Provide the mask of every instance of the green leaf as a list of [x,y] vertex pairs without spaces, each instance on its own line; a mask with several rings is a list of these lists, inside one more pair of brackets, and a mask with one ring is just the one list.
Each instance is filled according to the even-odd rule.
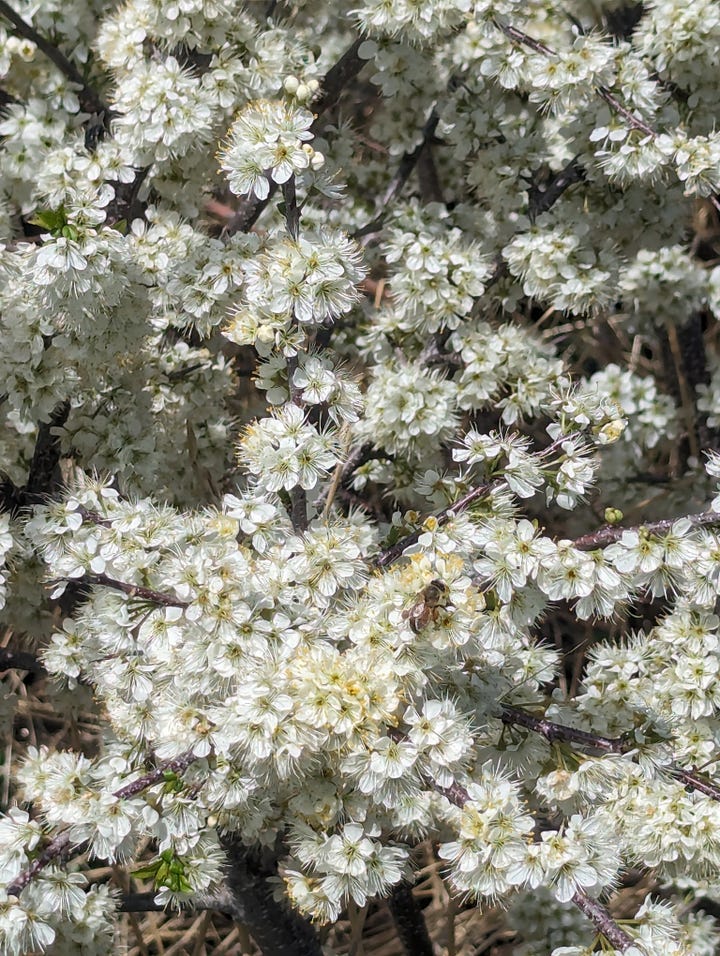
[[59,235],[63,228],[67,227],[67,217],[64,207],[60,206],[57,210],[46,209],[37,211],[33,217],[28,220],[29,223],[39,226],[47,230],[55,236]]

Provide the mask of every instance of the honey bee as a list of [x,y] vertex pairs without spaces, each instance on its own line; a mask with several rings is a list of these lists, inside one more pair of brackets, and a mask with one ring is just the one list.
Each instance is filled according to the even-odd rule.
[[410,628],[418,635],[432,620],[433,623],[437,621],[439,613],[445,606],[450,589],[446,583],[439,579],[433,579],[424,587],[411,607],[402,612],[402,618],[408,621]]

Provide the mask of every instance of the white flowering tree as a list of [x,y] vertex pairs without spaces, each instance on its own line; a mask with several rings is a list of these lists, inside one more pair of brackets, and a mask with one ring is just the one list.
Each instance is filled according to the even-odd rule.
[[[387,899],[398,943],[411,956],[471,953],[453,929],[464,913],[496,912],[510,951],[527,956],[712,956],[720,942],[720,618],[720,353],[720,133],[720,4],[715,0],[368,0],[345,4],[224,0],[0,0],[0,571],[5,637],[0,656],[4,749],[0,827],[0,952],[94,955],[121,950],[127,911],[146,955],[138,911],[223,913],[242,927],[242,951],[278,956],[360,953],[363,915]],[[444,917],[428,928],[412,888],[422,844],[444,885]]]

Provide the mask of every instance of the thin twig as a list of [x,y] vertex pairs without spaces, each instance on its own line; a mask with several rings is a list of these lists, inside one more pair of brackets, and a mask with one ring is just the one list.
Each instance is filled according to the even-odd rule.
[[611,107],[615,111],[625,119],[629,125],[647,134],[648,136],[655,137],[656,133],[644,120],[636,116],[620,103],[611,91],[604,86],[597,86],[596,91]]
[[[493,481],[474,487],[434,516],[438,525],[443,526],[451,520],[458,514],[465,511],[478,500],[490,495],[505,483],[505,478],[499,478]],[[378,555],[373,562],[376,567],[383,568],[393,563],[401,557],[405,549],[416,543],[421,535],[426,532],[424,528],[420,528],[404,537]],[[567,435],[556,440],[541,453],[541,458],[547,458],[554,454],[567,439]]]
[[[596,900],[592,900],[581,890],[577,890],[573,896],[572,901],[592,923],[599,933],[604,937],[617,949],[623,952],[633,945],[633,940],[615,921],[607,909]],[[444,788],[434,785],[434,789],[443,794],[454,804],[462,808],[467,803],[471,801],[467,790],[455,782],[449,788]]]
[[572,727],[559,724],[544,718],[537,717],[522,709],[510,706],[503,706],[501,716],[504,723],[523,727],[541,735],[549,742],[561,741],[577,743],[583,747],[604,752],[619,754],[627,753],[636,746],[631,739],[622,737],[610,738],[583,731]]
[[514,42],[530,48],[535,52],[549,57],[553,57],[557,55],[556,51],[552,48],[522,31],[509,24],[506,24],[496,19],[493,24],[510,39]]
[[337,466],[327,490],[320,495],[316,502],[316,507],[322,510],[325,517],[329,514],[331,504],[339,488],[344,484],[355,469],[372,458],[373,446],[369,443],[364,443],[347,452],[345,459]]
[[[586,749],[616,754],[625,754],[635,749],[636,745],[629,736],[610,738],[584,731],[537,717],[522,709],[510,706],[503,706],[501,716],[504,723],[519,726],[539,734],[549,742],[561,741],[575,743]],[[720,787],[696,769],[687,769],[672,763],[668,768],[670,774],[688,788],[709,797],[715,801],[720,802]]]
[[684,366],[683,356],[677,329],[675,322],[667,319],[665,323],[667,342],[671,357],[680,401],[682,416],[685,421],[686,435],[691,455],[697,460],[700,456],[700,450],[696,428],[696,407],[694,397],[694,391],[688,381]]

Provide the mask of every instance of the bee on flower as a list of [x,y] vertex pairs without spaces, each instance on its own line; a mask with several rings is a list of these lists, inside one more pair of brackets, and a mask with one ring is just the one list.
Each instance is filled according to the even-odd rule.
[[422,590],[411,607],[402,612],[402,620],[407,620],[412,630],[418,634],[431,623],[436,623],[441,610],[447,606],[447,601],[450,589],[446,583],[440,579],[436,578],[431,580]]

